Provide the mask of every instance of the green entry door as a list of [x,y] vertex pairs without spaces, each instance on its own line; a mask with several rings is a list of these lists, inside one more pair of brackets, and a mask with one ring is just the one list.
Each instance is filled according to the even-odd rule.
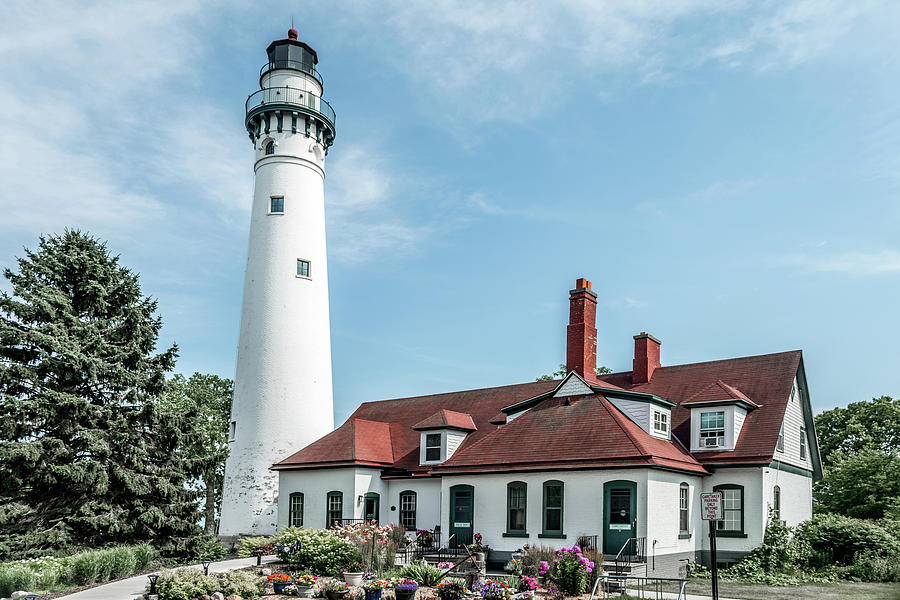
[[452,538],[449,543],[451,547],[456,548],[473,543],[473,534],[474,490],[472,486],[466,485],[458,485],[450,488],[450,534]]
[[637,486],[635,482],[627,481],[613,481],[604,484],[604,521],[603,544],[604,553],[616,555],[628,540],[636,536],[636,496]]
[[364,519],[368,522],[375,521],[377,524],[379,521],[379,501],[380,499],[378,493],[370,492],[364,496]]

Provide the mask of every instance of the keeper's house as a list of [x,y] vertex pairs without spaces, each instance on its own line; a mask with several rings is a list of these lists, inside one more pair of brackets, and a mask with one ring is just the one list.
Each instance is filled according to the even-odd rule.
[[567,377],[557,380],[365,403],[338,429],[271,467],[279,473],[278,524],[320,527],[357,518],[401,523],[409,529],[441,529],[443,544],[469,543],[478,531],[498,561],[524,545],[570,546],[578,542],[594,544],[608,555],[616,555],[629,540],[645,549],[648,575],[674,575],[687,559],[709,563],[708,530],[700,515],[700,492],[723,491],[726,517],[717,527],[719,562],[730,562],[761,543],[769,509],[792,526],[812,516],[811,485],[822,474],[801,350],[667,367],[660,364],[660,341],[645,332],[634,337],[633,371],[596,376],[596,296],[587,280],[579,279],[570,294],[570,322],[567,329]]

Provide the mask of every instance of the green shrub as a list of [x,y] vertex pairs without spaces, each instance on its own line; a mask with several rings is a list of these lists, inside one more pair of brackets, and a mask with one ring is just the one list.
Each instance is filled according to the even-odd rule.
[[359,557],[354,546],[331,531],[298,527],[288,527],[280,532],[275,538],[275,551],[280,560],[298,565],[301,569],[308,570],[320,575],[335,575],[339,573],[354,561],[358,561]]
[[145,570],[149,567],[150,563],[155,557],[156,553],[153,547],[148,544],[140,544],[138,545],[132,546],[133,553],[135,560],[135,572],[141,572]]
[[33,591],[37,589],[37,583],[38,577],[36,573],[23,565],[17,564],[10,564],[8,565],[0,565],[0,596],[4,597],[9,597],[13,592],[22,590],[27,591]]
[[265,578],[247,572],[235,571],[205,575],[198,569],[185,568],[162,572],[157,581],[157,590],[160,600],[190,600],[202,595],[210,595],[220,591],[224,596],[235,595],[247,598],[257,597],[263,594],[265,590]]
[[264,547],[272,542],[274,538],[270,536],[255,536],[242,538],[236,543],[236,552],[238,556],[246,558],[252,556],[252,551],[258,548]]
[[854,581],[891,583],[892,582],[900,582],[900,560],[895,556],[889,556],[882,552],[861,552],[856,555],[851,565],[834,569],[835,574],[841,578]]
[[265,592],[266,584],[266,578],[242,571],[229,571],[231,572],[217,573],[215,576],[218,582],[219,589],[225,596],[236,595],[245,598],[253,598],[261,595]]
[[900,542],[887,530],[875,522],[832,514],[817,515],[800,525],[797,532],[797,542],[804,545],[808,564],[813,567],[824,567],[831,564],[850,565],[855,555],[862,552],[877,552],[879,548],[888,556],[895,556],[900,553]]
[[593,571],[596,564],[583,557],[579,547],[565,548],[555,553],[553,561],[549,563],[548,576],[558,590],[568,596],[578,596],[587,590],[589,576]]
[[413,580],[421,586],[434,587],[444,573],[441,569],[425,563],[417,563],[401,568],[398,575],[402,578],[408,578]]
[[[148,543],[132,546],[120,546],[104,549],[81,552],[68,557],[38,557],[25,559],[11,563],[0,564],[0,578],[7,581],[29,579],[28,588],[18,587],[30,591],[54,591],[87,584],[98,583],[144,571],[156,554]],[[0,591],[0,596],[10,595]]]
[[87,585],[95,583],[100,580],[100,572],[101,568],[99,555],[97,551],[86,551],[70,556],[68,562],[68,575],[67,579],[75,585]]
[[524,554],[522,560],[522,574],[531,577],[539,577],[539,564],[541,561],[552,562],[555,557],[555,549],[544,545],[537,546],[529,545],[525,545],[523,549]]
[[213,575],[207,576],[197,569],[178,569],[171,571],[163,571],[157,579],[156,588],[160,600],[188,600],[203,595],[210,595],[217,591],[217,581]]
[[191,541],[190,554],[191,560],[198,561],[208,560],[212,561],[220,559],[224,557],[229,553],[226,547],[215,537],[205,535],[196,537]]

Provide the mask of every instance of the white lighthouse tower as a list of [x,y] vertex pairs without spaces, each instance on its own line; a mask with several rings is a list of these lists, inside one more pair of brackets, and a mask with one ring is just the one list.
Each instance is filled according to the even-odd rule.
[[278,478],[268,467],[333,430],[332,377],[324,201],[325,155],[335,136],[335,112],[323,98],[323,82],[316,69],[317,53],[291,29],[287,39],[273,41],[267,49],[268,61],[260,70],[260,90],[248,96],[245,123],[255,150],[255,180],[230,431],[230,454],[226,466],[219,535],[226,536],[245,534],[270,534],[275,532]]

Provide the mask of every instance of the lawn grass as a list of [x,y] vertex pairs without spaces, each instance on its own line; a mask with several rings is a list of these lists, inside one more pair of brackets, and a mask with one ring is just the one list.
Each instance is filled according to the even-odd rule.
[[[852,583],[812,584],[793,586],[774,586],[755,584],[744,584],[728,582],[719,582],[719,597],[724,598],[731,598],[745,600],[900,600],[900,583]],[[711,596],[711,582],[707,580],[691,580],[686,587],[685,593]]]

